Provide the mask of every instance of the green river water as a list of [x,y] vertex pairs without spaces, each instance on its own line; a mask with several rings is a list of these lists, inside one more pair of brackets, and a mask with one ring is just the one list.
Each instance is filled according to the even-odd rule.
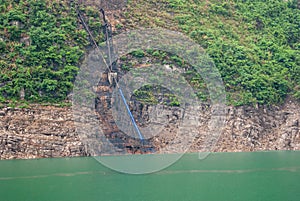
[[203,201],[300,201],[300,151],[281,151],[276,152],[234,153],[215,153],[202,160],[198,160],[198,154],[185,154],[181,159],[171,166],[161,171],[152,174],[136,175],[122,174],[106,168],[93,158],[74,158],[0,161],[0,201]]

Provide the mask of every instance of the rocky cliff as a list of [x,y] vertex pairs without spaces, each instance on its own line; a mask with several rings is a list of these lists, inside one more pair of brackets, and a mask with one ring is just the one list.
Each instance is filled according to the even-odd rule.
[[228,107],[227,114],[227,119],[225,128],[214,151],[249,151],[272,150],[300,150],[300,104],[290,101],[288,101],[280,107],[275,106],[269,107],[263,107],[255,108],[246,106],[240,107]]
[[79,156],[86,155],[83,146],[75,132],[74,124],[72,121],[73,116],[70,108],[63,108],[43,106],[36,106],[34,105],[27,109],[11,108],[7,107],[0,109],[0,159],[27,158],[57,157],[70,156]]
[[[80,139],[77,135],[73,120],[73,114],[71,108],[62,108],[51,106],[41,106],[33,105],[26,109],[5,107],[0,110],[0,159],[31,158],[54,157],[59,157],[82,156],[89,155]],[[239,107],[233,107],[229,106],[227,109],[226,124],[216,146],[214,147],[214,151],[219,151],[223,152],[230,151],[248,151],[271,150],[300,150],[300,107],[299,103],[289,101],[280,107],[275,106],[269,107],[251,107],[247,106]],[[157,136],[152,139],[153,144],[158,151],[167,144],[172,143],[172,133],[176,126],[176,110],[168,118],[170,123],[163,136]],[[191,153],[202,149],[201,136],[198,136],[190,148]],[[210,116],[210,107],[203,107],[202,116]],[[205,120],[198,129],[204,130],[207,126]],[[142,111],[135,110],[143,115],[147,114],[147,108]]]

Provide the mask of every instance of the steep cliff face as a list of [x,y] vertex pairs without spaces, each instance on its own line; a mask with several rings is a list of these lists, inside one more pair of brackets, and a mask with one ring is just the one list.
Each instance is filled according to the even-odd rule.
[[75,134],[75,129],[72,120],[72,111],[68,108],[64,108],[36,106],[33,106],[28,109],[8,108],[10,107],[0,109],[0,159],[27,158],[55,157],[72,156],[81,156],[85,154],[82,144],[79,139]]
[[[60,108],[51,106],[31,106],[31,108],[24,109],[2,108],[0,111],[0,159],[27,158],[58,157],[84,156],[89,154],[75,131],[72,112],[71,108]],[[281,107],[265,107],[255,108],[246,106],[242,107],[227,107],[226,124],[217,144],[212,151],[248,151],[271,150],[300,150],[300,103],[288,102]],[[151,138],[153,145],[159,153],[166,145],[174,143],[174,132],[177,128],[176,120],[178,111],[175,110],[170,112],[167,120],[168,124],[164,130],[164,134]],[[202,111],[200,115],[202,119],[198,128],[202,132],[207,128],[207,119],[210,115],[210,108],[203,107]],[[202,149],[201,135],[199,135],[190,148],[191,153]],[[139,109],[133,105],[135,115],[147,115],[149,108],[146,107]],[[172,150],[167,151],[172,153]]]
[[239,108],[229,107],[228,110],[226,126],[214,151],[248,151],[271,150],[300,150],[300,104],[288,100],[283,106],[279,107],[274,106],[272,107],[266,107],[256,108],[244,106]]

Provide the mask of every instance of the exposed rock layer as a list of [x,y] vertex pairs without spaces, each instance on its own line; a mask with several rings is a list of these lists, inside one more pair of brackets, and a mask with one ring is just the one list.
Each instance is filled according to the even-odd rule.
[[80,156],[85,155],[84,149],[82,144],[75,132],[74,124],[72,120],[73,116],[70,108],[63,108],[44,106],[33,106],[29,109],[8,108],[2,108],[0,111],[0,159],[28,158],[55,157],[72,156]]
[[[71,108],[61,108],[50,106],[31,106],[31,108],[22,109],[18,108],[4,108],[0,109],[0,159],[31,158],[83,156],[88,155],[84,146],[76,132],[73,120],[73,116]],[[239,107],[227,107],[226,124],[216,146],[214,146],[213,151],[235,151],[282,150],[300,150],[300,104],[291,101],[286,103],[281,107],[264,107],[256,108],[247,106]],[[168,144],[173,142],[172,131],[176,130],[176,123],[170,122],[168,126],[169,133],[163,136],[159,136],[153,139],[154,143],[158,150]],[[210,114],[209,108],[204,108],[202,114],[200,114],[202,121],[198,129],[202,132],[207,127],[205,117],[209,118]],[[190,152],[200,151],[203,141],[200,134],[190,148]],[[171,122],[175,117],[169,117]],[[148,113],[145,109],[141,113]]]

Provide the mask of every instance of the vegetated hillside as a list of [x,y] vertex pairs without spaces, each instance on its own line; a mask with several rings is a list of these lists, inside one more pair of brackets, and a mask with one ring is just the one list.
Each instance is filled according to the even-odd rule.
[[235,0],[226,1],[212,0],[207,1],[191,0],[172,0],[150,1],[136,0],[130,1],[129,10],[125,15],[129,17],[129,24],[142,26],[161,26],[166,28],[183,32],[195,40],[205,48],[207,52],[213,59],[222,76],[226,89],[228,102],[235,105],[250,104],[268,104],[279,103],[283,101],[288,94],[300,99],[300,7],[298,1],[270,0],[272,1],[250,0],[241,1]]
[[[279,0],[263,1],[259,0],[231,1],[166,0],[151,1],[141,0],[130,0],[122,15],[125,20],[116,25],[117,28],[144,27],[158,26],[183,32],[199,43],[213,59],[222,76],[227,92],[228,104],[240,105],[245,104],[266,104],[281,103],[289,94],[300,100],[300,12],[298,2],[294,0],[286,1]],[[25,94],[24,99],[30,101],[38,102],[42,101],[51,102],[59,102],[65,100],[67,95],[71,90],[81,60],[89,45],[88,36],[79,22],[73,5],[67,1],[30,0],[24,1],[0,0],[0,47],[1,51],[0,66],[0,101],[20,99],[20,93]],[[100,16],[97,7],[79,6],[85,14],[86,19],[98,42],[102,40]],[[158,55],[163,60],[169,59],[168,54]]]
[[[23,93],[25,100],[36,102],[57,102],[65,100],[67,95],[73,87],[73,82],[78,71],[80,60],[83,56],[89,44],[88,35],[78,21],[75,6],[67,1],[27,0],[14,1],[12,0],[1,0],[0,3],[0,47],[1,51],[0,68],[0,101],[5,101],[6,99],[17,100],[21,98]],[[101,20],[93,7],[82,7],[82,12],[86,13],[87,21],[92,30],[96,32],[99,37],[95,38],[100,41],[102,36],[98,34],[100,32]]]

